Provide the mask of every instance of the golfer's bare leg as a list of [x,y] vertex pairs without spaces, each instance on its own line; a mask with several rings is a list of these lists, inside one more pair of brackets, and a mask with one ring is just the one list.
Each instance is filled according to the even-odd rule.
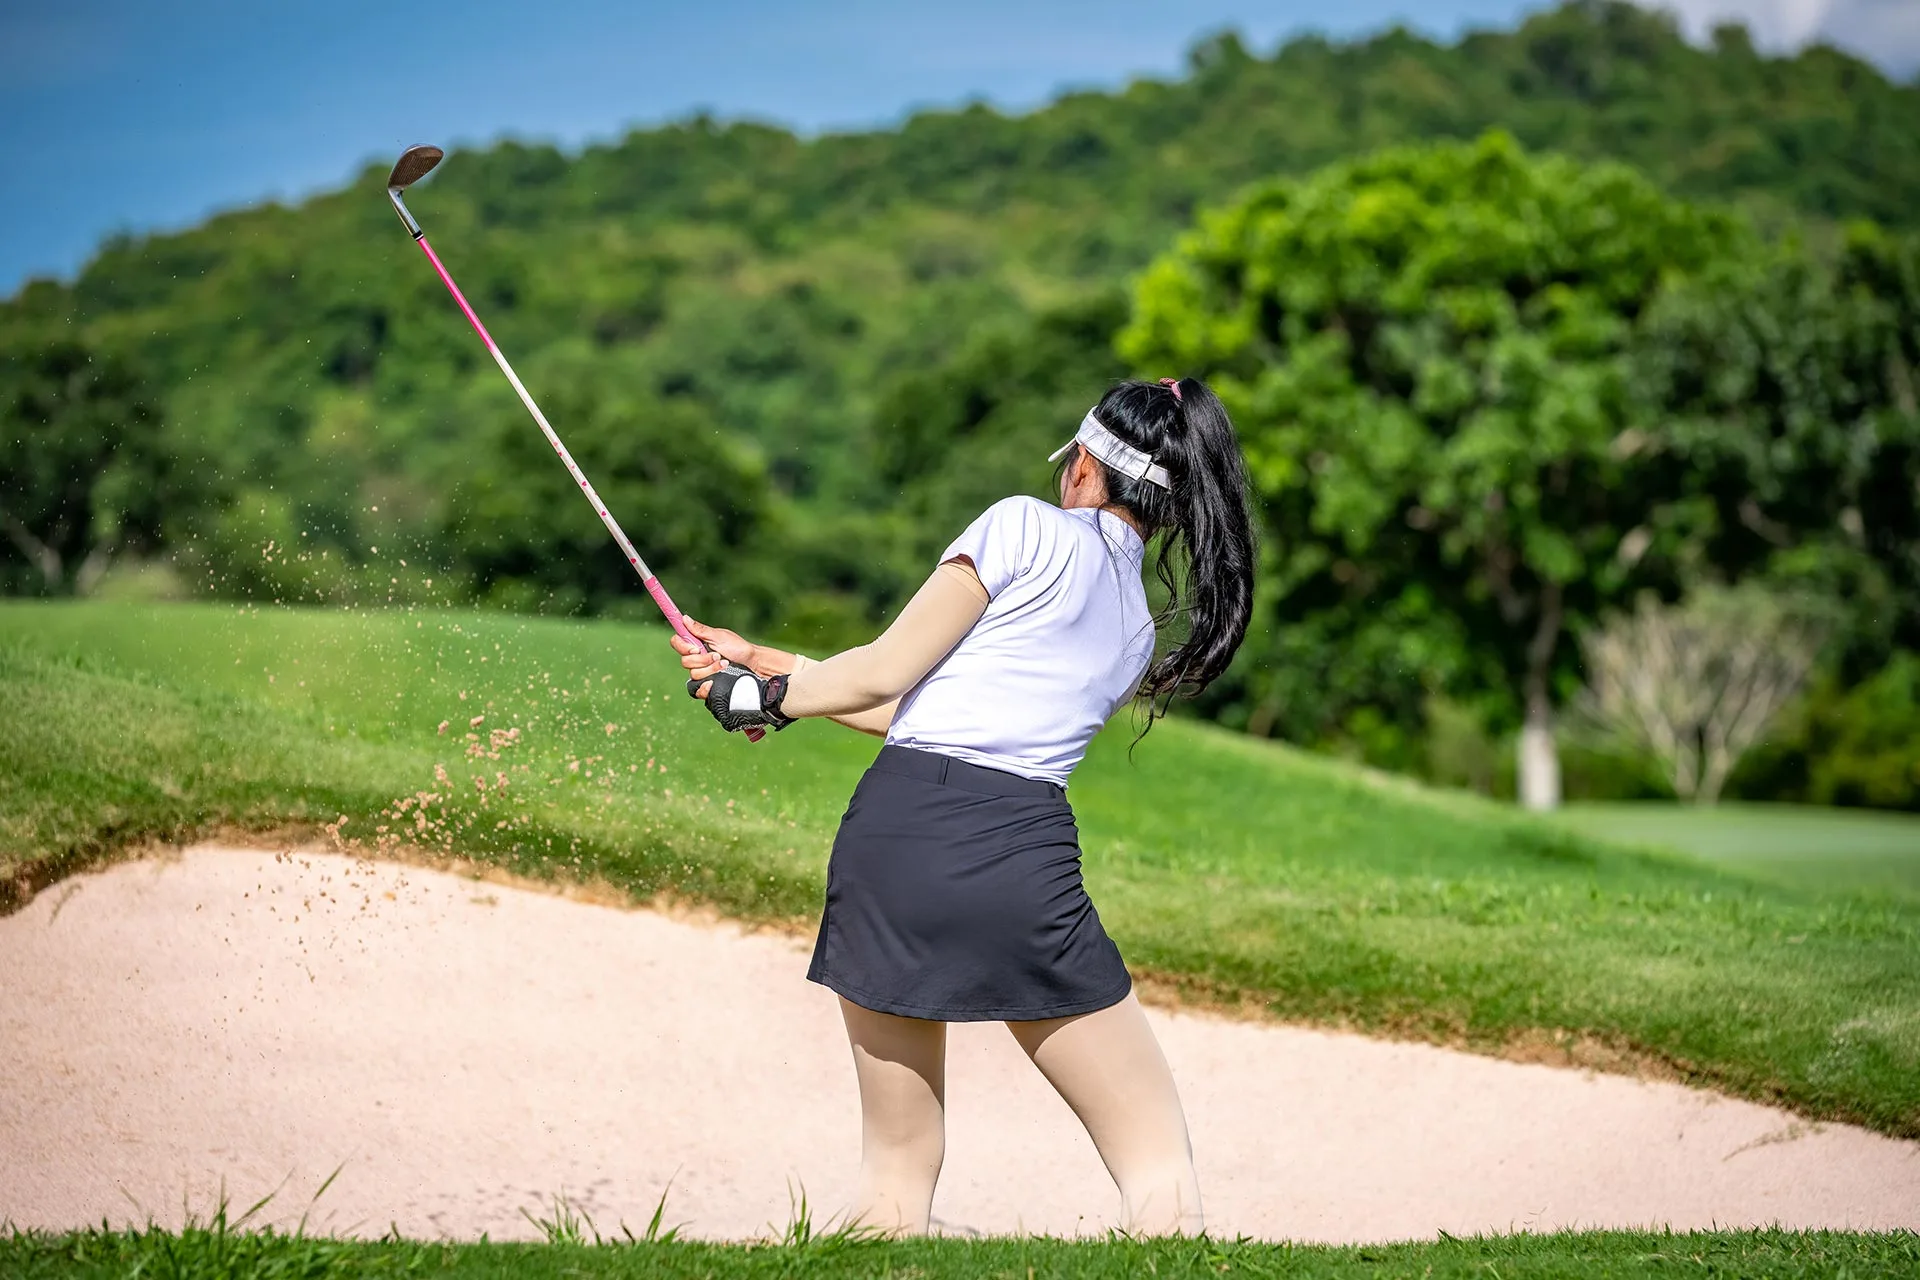
[[872,1012],[843,999],[840,1003],[856,1066],[863,1116],[862,1160],[858,1189],[847,1220],[891,1233],[916,1234],[927,1232],[933,1194],[944,1156],[944,1092],[945,1024]]
[[1142,1235],[1197,1233],[1203,1228],[1201,1202],[1184,1114],[1168,1064],[1136,998],[1131,994],[1118,1004],[1094,1013],[1067,1018],[1006,1024],[1019,1043],[1084,1124],[1122,1195],[1123,1230]]

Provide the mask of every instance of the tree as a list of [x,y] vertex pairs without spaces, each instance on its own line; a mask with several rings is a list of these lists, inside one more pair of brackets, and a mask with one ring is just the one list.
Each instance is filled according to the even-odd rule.
[[1920,299],[1920,245],[1864,225],[1852,229],[1836,261],[1827,263],[1790,242],[1728,261],[1662,294],[1636,335],[1634,392],[1646,427],[1631,438],[1636,454],[1662,490],[1684,492],[1699,513],[1699,559],[1729,579],[1760,571],[1831,597],[1853,596],[1868,614],[1849,625],[1842,660],[1856,677],[1885,663],[1889,646],[1920,647]]
[[1840,495],[1857,512],[1859,546],[1887,573],[1900,597],[1894,639],[1909,649],[1920,649],[1920,235],[1892,235],[1868,223],[1851,227],[1838,272],[1839,291],[1853,317],[1852,369],[1862,390],[1854,409],[1867,428],[1864,466],[1856,455],[1856,482]]
[[1705,588],[1670,606],[1644,595],[1631,614],[1616,614],[1580,638],[1589,683],[1581,698],[1582,709],[1602,727],[1659,764],[1676,796],[1702,804],[1714,804],[1733,770],[1800,690],[1821,650],[1820,629],[1763,591]]
[[1832,696],[1810,705],[1802,731],[1810,759],[1805,797],[1813,803],[1859,805],[1920,810],[1920,653],[1901,653],[1881,671],[1842,696]]
[[1127,372],[1112,350],[1114,336],[1126,319],[1126,297],[1118,288],[1099,292],[1000,327],[985,328],[931,367],[912,369],[884,384],[868,428],[865,455],[875,485],[874,502],[891,500],[913,529],[913,585],[932,556],[987,506],[1014,491],[1047,495],[1052,484],[1045,457],[1074,432],[1081,417],[1104,389]]
[[[1650,431],[1633,388],[1632,339],[1647,310],[1677,282],[1747,250],[1748,236],[1729,218],[1670,200],[1632,170],[1528,156],[1497,132],[1474,143],[1391,150],[1296,181],[1271,182],[1201,223],[1145,274],[1120,350],[1141,369],[1211,377],[1236,418],[1271,541],[1262,607],[1275,634],[1300,625],[1361,640],[1389,618],[1401,642],[1369,645],[1392,662],[1430,664],[1414,676],[1431,685],[1502,690],[1521,711],[1521,795],[1533,807],[1558,802],[1553,712],[1577,665],[1569,631],[1642,589],[1676,590],[1678,560],[1707,513],[1635,446]],[[1254,671],[1247,678],[1275,716],[1274,682]]]
[[69,339],[34,347],[18,347],[0,355],[0,551],[0,582],[41,594],[85,593],[122,548],[139,545],[154,536],[160,511],[156,485],[160,412],[137,377],[122,363]]

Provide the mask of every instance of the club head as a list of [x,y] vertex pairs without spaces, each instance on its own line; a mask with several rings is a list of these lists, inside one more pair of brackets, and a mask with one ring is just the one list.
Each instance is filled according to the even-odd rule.
[[404,190],[431,172],[443,158],[445,153],[441,148],[429,145],[417,145],[409,148],[398,158],[390,174],[388,186],[391,191]]

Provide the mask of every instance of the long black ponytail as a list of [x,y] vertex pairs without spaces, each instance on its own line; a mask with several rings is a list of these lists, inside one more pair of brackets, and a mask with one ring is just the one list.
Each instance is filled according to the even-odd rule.
[[1112,432],[1168,470],[1171,490],[1123,474],[1101,463],[1110,504],[1125,509],[1141,523],[1148,538],[1162,534],[1155,569],[1167,592],[1167,602],[1154,618],[1158,629],[1185,622],[1172,647],[1150,664],[1138,694],[1148,700],[1148,727],[1176,694],[1197,695],[1225,670],[1243,639],[1252,612],[1255,542],[1248,507],[1245,465],[1231,421],[1219,399],[1201,380],[1189,378],[1158,383],[1130,381],[1113,386],[1097,404],[1094,414]]

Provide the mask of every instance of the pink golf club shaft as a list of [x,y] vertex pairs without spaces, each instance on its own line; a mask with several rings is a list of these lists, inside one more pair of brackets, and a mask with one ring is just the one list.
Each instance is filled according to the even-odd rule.
[[[644,586],[678,636],[684,641],[705,650],[706,646],[690,632],[680,612],[598,495],[480,320],[422,233],[414,237],[474,330],[484,342],[493,358],[621,550],[640,577]],[[764,735],[764,729],[750,728],[745,731],[749,740],[758,742]]]

